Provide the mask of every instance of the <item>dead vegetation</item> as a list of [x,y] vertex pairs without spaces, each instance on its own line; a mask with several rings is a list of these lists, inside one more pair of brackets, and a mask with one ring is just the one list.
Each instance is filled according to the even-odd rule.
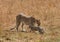
[[[0,42],[60,42],[60,0],[0,0]],[[24,33],[21,32],[17,32],[19,33],[15,32],[8,31],[6,32],[2,30],[7,30],[11,28],[9,27],[14,27],[15,25],[15,19],[16,15],[17,15],[22,12],[24,13],[28,16],[32,16],[37,19],[40,19],[41,23],[41,28],[42,26],[45,32],[45,34],[44,35],[32,33],[26,33],[22,32]]]

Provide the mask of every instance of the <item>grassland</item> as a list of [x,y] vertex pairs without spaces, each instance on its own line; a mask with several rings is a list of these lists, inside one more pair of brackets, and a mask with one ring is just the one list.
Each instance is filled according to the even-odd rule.
[[[60,42],[60,0],[0,0],[0,42]],[[10,31],[6,31],[4,30],[9,30],[10,28],[15,26],[15,21],[16,23],[15,18],[19,13],[24,13],[28,16],[32,16],[37,19],[40,19],[41,24],[41,28],[42,26],[45,32],[43,35],[39,34],[31,33],[20,32],[16,32],[16,30],[13,31],[15,32]]]

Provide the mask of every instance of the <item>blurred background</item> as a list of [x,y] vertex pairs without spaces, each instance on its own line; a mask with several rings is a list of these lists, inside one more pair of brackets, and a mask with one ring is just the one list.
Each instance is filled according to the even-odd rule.
[[[42,42],[45,42],[46,41],[46,42],[52,41],[52,42],[60,42],[60,38],[59,37],[60,37],[60,0],[0,0],[0,31],[2,31],[2,30],[10,29],[10,27],[12,27],[15,26],[15,22],[16,22],[16,17],[19,13],[24,13],[25,15],[27,15],[27,16],[33,16],[34,18],[36,18],[36,19],[40,19],[40,22],[41,22],[41,27],[43,27],[44,31],[45,31],[45,33],[43,37],[45,38],[43,40],[45,40],[45,41],[42,41]],[[47,41],[49,37],[49,41]],[[33,34],[33,35],[35,35]],[[39,40],[41,40],[39,39]],[[28,34],[29,35],[29,34]],[[30,35],[31,35],[31,34]],[[39,36],[38,37],[39,37]],[[47,39],[47,40],[46,40]]]

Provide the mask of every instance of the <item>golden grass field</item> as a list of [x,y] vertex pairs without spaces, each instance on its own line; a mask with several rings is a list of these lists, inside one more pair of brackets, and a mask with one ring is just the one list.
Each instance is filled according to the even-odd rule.
[[[0,42],[60,42],[60,0],[0,0]],[[16,23],[15,19],[16,17],[19,13],[24,13],[28,16],[32,16],[37,19],[40,19],[41,25],[42,28],[43,26],[44,34],[43,35],[39,34],[31,33],[20,32],[16,32],[16,30],[13,31],[15,32],[10,31],[6,31],[4,30],[9,30],[10,28],[15,26],[15,21]]]

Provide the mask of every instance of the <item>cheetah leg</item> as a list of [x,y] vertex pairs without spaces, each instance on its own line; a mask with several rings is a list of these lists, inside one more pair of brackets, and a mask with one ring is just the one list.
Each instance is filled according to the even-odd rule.
[[24,23],[22,23],[22,31],[23,33],[23,29]]

